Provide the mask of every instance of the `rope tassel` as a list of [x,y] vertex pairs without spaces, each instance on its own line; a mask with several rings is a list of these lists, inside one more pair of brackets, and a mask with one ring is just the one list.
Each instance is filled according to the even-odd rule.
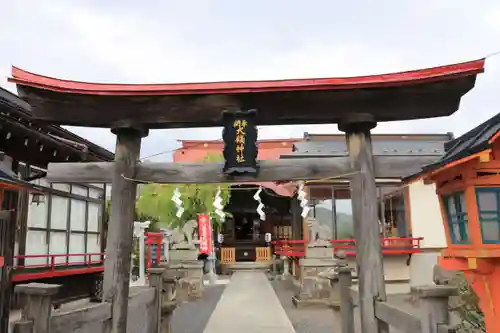
[[213,205],[215,209],[215,214],[219,216],[222,222],[224,222],[225,218],[225,214],[223,210],[224,206],[223,208],[222,201],[220,185],[217,190],[213,204]]
[[308,205],[308,201],[306,197],[307,196],[307,192],[304,190],[305,184],[304,186],[304,182],[300,182],[299,185],[297,193],[298,195],[298,200],[300,201],[300,205],[302,209],[302,213],[301,214],[302,218],[306,218],[308,215],[310,209]]
[[176,187],[171,200],[174,202],[177,208],[176,217],[179,218],[183,215],[184,209],[182,205],[181,194],[178,187]]
[[259,187],[258,191],[255,194],[253,198],[258,202],[258,205],[256,210],[259,215],[260,219],[260,220],[264,221],[266,217],[265,213],[263,210],[265,206],[264,205],[261,200],[261,199],[260,195],[262,191],[262,187]]

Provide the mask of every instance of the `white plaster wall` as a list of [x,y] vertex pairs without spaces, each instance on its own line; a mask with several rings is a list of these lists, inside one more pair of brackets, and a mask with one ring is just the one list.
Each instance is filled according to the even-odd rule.
[[445,248],[447,247],[445,234],[438,197],[435,191],[435,185],[433,184],[426,185],[422,180],[418,180],[409,184],[409,194],[411,221],[412,233],[413,237],[424,237],[420,247],[427,248]]
[[[405,282],[410,281],[410,267],[407,265],[408,255],[383,255],[383,261],[385,280],[387,283],[396,282]],[[347,260],[350,267],[354,270],[353,274],[357,275],[357,268],[356,261],[355,257],[348,257]]]
[[412,286],[433,285],[433,270],[434,266],[438,263],[438,258],[440,255],[440,251],[436,250],[436,251],[425,252],[423,253],[413,254],[411,259],[410,266],[410,285]]

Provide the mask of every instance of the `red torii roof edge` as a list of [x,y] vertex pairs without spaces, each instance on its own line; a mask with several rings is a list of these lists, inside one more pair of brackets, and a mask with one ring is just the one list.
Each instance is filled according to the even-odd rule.
[[83,82],[64,80],[32,73],[16,67],[12,65],[12,78],[7,78],[9,82],[58,92],[94,95],[180,95],[213,94],[292,91],[347,89],[355,89],[373,87],[381,87],[402,86],[412,84],[436,81],[477,74],[484,72],[485,57],[477,60],[455,64],[417,70],[386,74],[350,77],[278,80],[256,81],[235,81],[200,83],[150,84],[119,84]]

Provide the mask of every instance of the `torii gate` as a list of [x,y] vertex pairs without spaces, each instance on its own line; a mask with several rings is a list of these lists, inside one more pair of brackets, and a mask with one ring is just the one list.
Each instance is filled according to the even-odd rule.
[[[476,76],[484,71],[484,59],[464,63],[413,71],[390,74],[347,78],[304,79],[296,80],[175,84],[99,84],[61,80],[35,74],[13,67],[10,81],[17,84],[19,95],[30,103],[35,117],[54,124],[109,128],[117,136],[115,163],[49,164],[48,179],[54,182],[112,182],[111,214],[108,235],[104,279],[104,299],[112,301],[112,332],[126,333],[130,261],[136,192],[136,180],[163,183],[211,183],[257,181],[285,181],[317,179],[350,174],[359,281],[361,324],[363,333],[387,332],[387,327],[381,327],[374,315],[374,299],[386,300],[377,214],[375,177],[402,175],[404,165],[415,162],[407,157],[372,157],[370,132],[378,122],[427,118],[451,115],[458,109],[461,97],[474,87]],[[141,139],[148,135],[149,129],[222,126],[222,111],[229,113],[258,109],[257,125],[323,124],[337,123],[340,130],[345,132],[350,158],[265,161],[260,163],[258,173],[238,176],[224,174],[222,164],[202,164],[138,163]]]

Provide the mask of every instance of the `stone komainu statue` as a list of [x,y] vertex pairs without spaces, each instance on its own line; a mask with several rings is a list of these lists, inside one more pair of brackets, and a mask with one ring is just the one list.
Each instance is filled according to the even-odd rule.
[[[180,228],[178,227],[172,231],[172,235],[170,238],[170,245],[172,248],[181,247],[187,247],[194,248],[197,241],[197,232],[198,222],[195,220],[189,220]],[[196,238],[196,241],[192,240]]]

